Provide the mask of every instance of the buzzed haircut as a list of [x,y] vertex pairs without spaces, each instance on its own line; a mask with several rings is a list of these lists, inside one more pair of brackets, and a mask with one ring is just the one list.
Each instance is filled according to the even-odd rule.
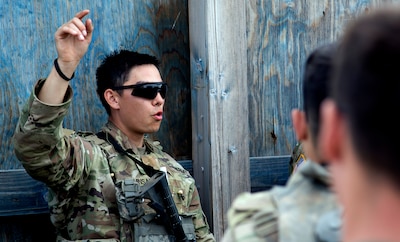
[[386,8],[373,11],[358,18],[349,26],[342,40],[335,62],[335,73],[332,82],[332,96],[342,114],[348,122],[353,144],[364,165],[375,175],[389,177],[400,189],[400,181],[399,177],[400,171],[400,130],[396,112],[400,110],[400,12],[398,8]]

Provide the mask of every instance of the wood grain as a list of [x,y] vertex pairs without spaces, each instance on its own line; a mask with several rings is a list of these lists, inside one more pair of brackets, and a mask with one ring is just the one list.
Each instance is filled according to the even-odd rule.
[[11,140],[17,121],[20,108],[27,99],[34,84],[38,78],[45,78],[52,67],[52,62],[57,55],[54,45],[53,35],[57,28],[64,22],[73,17],[75,13],[87,7],[91,12],[88,17],[92,19],[95,27],[92,44],[80,64],[71,83],[74,93],[72,106],[64,122],[66,128],[77,130],[97,131],[107,120],[107,116],[97,96],[95,78],[95,71],[104,56],[112,51],[122,48],[153,54],[162,61],[161,72],[169,87],[165,109],[164,119],[160,131],[151,136],[155,139],[160,140],[166,151],[178,159],[186,159],[191,157],[191,152],[190,75],[189,65],[187,1],[174,0],[122,1],[92,1],[78,0],[73,2],[52,0],[48,1],[11,1],[0,5],[0,28],[3,34],[0,40],[1,51],[0,82],[0,155],[0,169],[8,170],[22,168],[13,153]]
[[313,1],[301,0],[297,1],[275,0],[254,0],[247,3],[247,42],[248,76],[247,80],[249,92],[249,121],[250,155],[254,157],[263,156],[277,156],[290,154],[296,142],[291,120],[291,109],[296,108],[302,108],[302,77],[305,60],[313,49],[323,44],[338,40],[348,22],[363,13],[388,1],[373,0],[369,1],[359,0],[323,0]]

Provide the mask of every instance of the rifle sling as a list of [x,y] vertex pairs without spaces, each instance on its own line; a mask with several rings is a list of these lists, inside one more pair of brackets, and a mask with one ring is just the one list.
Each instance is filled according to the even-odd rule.
[[101,131],[96,134],[99,138],[100,138],[107,141],[112,144],[116,151],[125,155],[135,162],[137,165],[141,166],[149,177],[153,176],[157,171],[152,167],[143,163],[143,162],[139,160],[134,157],[126,150],[121,147],[115,139],[115,138],[110,135],[109,135],[103,131]]

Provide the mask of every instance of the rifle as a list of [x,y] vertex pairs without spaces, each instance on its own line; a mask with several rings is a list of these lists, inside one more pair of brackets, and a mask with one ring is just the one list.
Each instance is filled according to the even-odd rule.
[[156,182],[155,186],[154,186],[146,192],[145,197],[148,195],[148,197],[151,201],[148,205],[156,211],[160,216],[163,221],[163,224],[166,225],[171,234],[175,236],[177,241],[188,241],[188,240],[182,226],[182,222],[177,210],[175,203],[173,199],[166,179],[166,173],[160,171],[152,176],[152,180],[154,178]]

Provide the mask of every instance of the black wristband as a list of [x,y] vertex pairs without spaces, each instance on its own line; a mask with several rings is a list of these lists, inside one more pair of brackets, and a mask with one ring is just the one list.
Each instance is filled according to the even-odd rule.
[[62,71],[61,70],[58,64],[57,57],[54,61],[54,66],[57,72],[61,78],[67,81],[69,81],[74,78],[74,75],[75,73],[72,74],[71,78],[66,77]]

